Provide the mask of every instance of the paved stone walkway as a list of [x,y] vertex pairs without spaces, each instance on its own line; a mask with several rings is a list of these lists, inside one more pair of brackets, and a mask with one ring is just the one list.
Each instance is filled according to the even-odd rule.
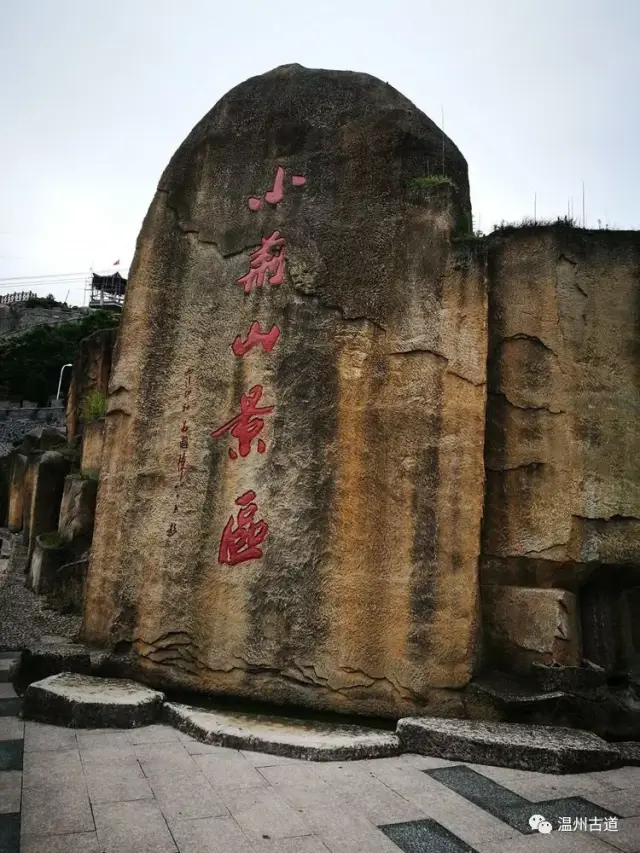
[[[165,725],[154,725],[134,730],[74,730],[18,720],[10,685],[2,685],[5,714],[0,717],[0,834],[0,853],[185,853],[504,853],[607,853],[640,851],[640,768],[632,767],[596,773],[559,776],[456,763],[414,755],[355,762],[325,763],[303,761],[204,745]],[[550,835],[532,831],[527,821],[536,813],[554,823]],[[563,817],[570,830],[557,830]]]

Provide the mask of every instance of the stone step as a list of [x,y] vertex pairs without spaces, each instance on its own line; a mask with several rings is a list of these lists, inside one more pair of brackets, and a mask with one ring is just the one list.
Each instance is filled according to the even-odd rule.
[[27,687],[24,699],[24,718],[61,725],[90,728],[100,727],[131,728],[149,724],[158,719],[164,698],[161,693],[129,680],[100,678],[76,673],[63,672],[33,683]]
[[4,683],[11,682],[16,674],[20,658],[19,654],[12,653],[11,656],[0,657],[0,683]]
[[558,727],[425,717],[400,719],[397,732],[406,751],[452,760],[549,773],[574,773],[608,769],[623,765],[623,756],[617,748],[594,734],[583,730]]
[[258,714],[240,713],[223,710],[209,711],[185,705],[168,702],[163,706],[163,719],[185,733],[204,743],[317,761],[350,760],[381,757],[395,755],[400,752],[400,741],[393,732],[354,725],[335,724]]

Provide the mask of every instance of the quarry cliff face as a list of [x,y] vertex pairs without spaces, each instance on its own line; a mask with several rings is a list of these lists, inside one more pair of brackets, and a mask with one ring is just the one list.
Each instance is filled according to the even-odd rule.
[[[605,666],[621,665],[634,653],[629,608],[640,616],[634,587],[640,586],[640,396],[639,373],[640,313],[640,235],[636,232],[587,231],[560,228],[520,230],[492,240],[489,252],[489,338],[486,449],[486,487],[481,574],[489,623],[494,619],[496,586],[515,586],[531,614],[549,613],[550,599],[540,595],[540,587],[567,591],[564,635],[555,656],[566,654],[566,663],[578,663],[583,656]],[[554,655],[551,644],[542,656],[550,662]],[[529,657],[538,657],[539,649],[530,649]],[[508,643],[505,652],[513,657],[514,651]]]
[[132,642],[141,667],[165,683],[339,710],[393,715],[418,710],[461,714],[460,690],[471,678],[478,626],[478,566],[483,489],[487,301],[483,260],[450,240],[456,221],[469,207],[466,161],[450,140],[444,139],[444,167],[453,183],[422,190],[413,183],[442,166],[443,133],[396,90],[368,75],[287,66],[241,84],[222,99],[185,140],[165,171],[138,240],[110,382],[104,453],[84,620],[85,639],[100,643]]
[[[579,684],[586,658],[603,680],[640,660],[640,372],[640,240],[637,233],[542,227],[500,230],[484,240],[459,238],[460,222],[470,211],[466,161],[458,150],[424,114],[391,87],[367,75],[283,66],[230,91],[192,131],[165,170],[139,236],[111,372],[92,553],[87,582],[83,633],[89,643],[131,648],[138,671],[157,684],[348,712],[395,716],[410,713],[509,717],[505,710],[472,703],[471,679],[494,670],[531,679],[537,665],[560,664],[552,678]],[[625,707],[623,724],[640,731]],[[577,720],[570,702],[567,723]]]

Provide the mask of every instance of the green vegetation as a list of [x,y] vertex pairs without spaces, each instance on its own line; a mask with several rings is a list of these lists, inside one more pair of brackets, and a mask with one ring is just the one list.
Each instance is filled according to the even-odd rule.
[[83,402],[82,413],[83,421],[88,424],[105,416],[106,398],[103,392],[96,390],[92,390],[85,398]]
[[437,186],[448,185],[457,190],[457,186],[455,183],[449,176],[442,174],[437,174],[424,177],[414,178],[409,181],[409,187],[414,188],[427,188]]
[[56,549],[64,546],[64,543],[57,531],[43,534],[39,537],[42,545],[46,548]]
[[516,230],[533,228],[550,227],[561,229],[577,229],[582,227],[576,219],[566,215],[555,219],[534,219],[531,217],[525,217],[521,220],[516,222],[510,222],[502,221],[494,226],[494,231],[509,232]]
[[27,308],[40,307],[46,308],[63,307],[67,307],[65,303],[59,303],[51,293],[46,297],[32,297],[22,304]]
[[[56,393],[62,364],[72,363],[78,345],[81,340],[97,330],[117,327],[120,315],[105,309],[89,313],[82,319],[50,326],[42,325],[0,342],[0,399],[19,400],[31,400],[41,406],[47,405],[49,398]],[[70,379],[70,370],[65,372],[63,391],[67,389]]]
[[479,241],[483,240],[485,236],[483,232],[479,230],[474,230],[473,216],[469,211],[458,216],[455,227],[454,239],[458,241]]

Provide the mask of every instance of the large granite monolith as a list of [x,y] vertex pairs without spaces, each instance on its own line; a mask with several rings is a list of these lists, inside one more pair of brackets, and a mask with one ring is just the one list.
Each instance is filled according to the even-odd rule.
[[362,73],[309,70],[292,64],[247,81],[228,93],[192,131],[166,168],[142,228],[131,270],[107,403],[106,432],[84,618],[84,638],[99,644],[130,643],[151,682],[331,709],[392,715],[409,711],[461,714],[460,691],[471,677],[475,653],[478,604],[477,566],[482,509],[486,342],[486,292],[483,261],[452,238],[469,209],[468,171],[462,154],[434,123],[392,87]]

